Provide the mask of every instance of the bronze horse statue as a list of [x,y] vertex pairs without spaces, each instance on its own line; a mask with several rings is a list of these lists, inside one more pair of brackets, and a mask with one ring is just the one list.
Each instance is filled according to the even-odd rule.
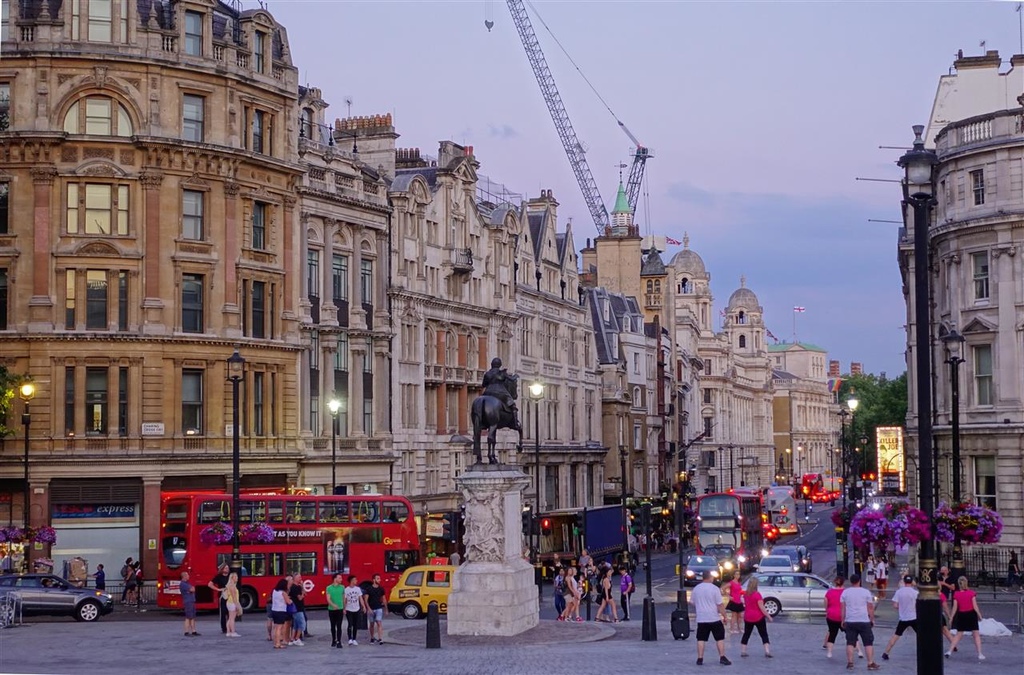
[[[519,433],[518,450],[522,450],[522,427],[513,410],[508,410],[502,400],[496,396],[485,393],[474,399],[471,408],[471,418],[473,426],[473,452],[476,463],[482,463],[481,452],[481,433],[483,429],[487,429],[488,458],[489,463],[494,464],[499,463],[495,453],[496,441],[496,433],[499,428],[506,428],[515,430]],[[500,383],[491,386],[504,386],[512,401],[518,397],[518,375],[505,375]]]

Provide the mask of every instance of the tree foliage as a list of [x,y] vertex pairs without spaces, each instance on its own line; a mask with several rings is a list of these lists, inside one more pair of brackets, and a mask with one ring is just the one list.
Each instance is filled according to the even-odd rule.
[[844,376],[840,389],[839,402],[844,406],[851,397],[856,398],[859,403],[851,424],[849,418],[847,425],[847,437],[850,442],[850,447],[861,447],[860,437],[868,437],[867,451],[864,467],[877,467],[875,428],[881,426],[905,426],[908,406],[907,375],[904,373],[894,379],[885,379],[873,374],[865,374]]
[[14,434],[8,425],[9,416],[11,412],[13,402],[16,397],[16,389],[27,379],[23,376],[12,373],[4,366],[0,363],[0,439]]

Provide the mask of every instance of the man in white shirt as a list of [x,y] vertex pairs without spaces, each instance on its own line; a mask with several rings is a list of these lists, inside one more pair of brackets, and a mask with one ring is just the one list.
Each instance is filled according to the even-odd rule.
[[882,655],[882,660],[889,660],[889,654],[898,640],[903,634],[907,628],[913,628],[917,633],[917,623],[916,602],[918,595],[918,590],[914,585],[914,578],[908,575],[903,577],[903,586],[896,590],[893,599],[893,604],[898,612],[898,623],[895,632]]
[[861,575],[854,573],[850,578],[851,586],[845,589],[840,596],[842,612],[842,627],[846,632],[848,670],[852,670],[854,666],[853,657],[858,638],[862,641],[868,658],[867,670],[879,670],[880,666],[874,661],[873,637],[874,609],[874,598],[871,592],[861,586]]
[[725,611],[724,599],[720,588],[714,585],[711,570],[704,570],[702,577],[702,583],[698,584],[691,593],[691,600],[694,605],[696,612],[697,665],[703,665],[703,655],[708,637],[713,635],[720,657],[720,664],[725,665],[731,665],[731,661],[725,656],[725,632],[724,621],[726,616]]

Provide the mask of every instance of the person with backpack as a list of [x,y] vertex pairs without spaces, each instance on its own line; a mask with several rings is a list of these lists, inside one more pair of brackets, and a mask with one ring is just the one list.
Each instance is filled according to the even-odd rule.
[[565,586],[565,576],[566,572],[563,568],[559,567],[553,580],[554,592],[554,607],[557,615],[561,617],[566,607],[566,603],[564,594]]
[[625,565],[621,568],[620,583],[620,603],[623,613],[623,621],[630,621],[630,600],[632,595],[635,591],[635,585],[632,577],[630,573],[630,565]]

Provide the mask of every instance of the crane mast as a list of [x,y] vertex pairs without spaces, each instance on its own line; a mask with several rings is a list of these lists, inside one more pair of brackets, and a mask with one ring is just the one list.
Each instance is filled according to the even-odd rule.
[[[603,234],[609,225],[609,216],[586,158],[585,153],[570,120],[528,15],[524,2],[520,0],[507,0],[507,4],[556,129],[599,234]],[[635,192],[639,194],[639,181],[642,177],[644,167],[641,162]],[[630,175],[631,185],[637,169],[636,156]],[[630,202],[630,206],[635,208],[635,197]],[[638,143],[638,155],[641,148]]]

